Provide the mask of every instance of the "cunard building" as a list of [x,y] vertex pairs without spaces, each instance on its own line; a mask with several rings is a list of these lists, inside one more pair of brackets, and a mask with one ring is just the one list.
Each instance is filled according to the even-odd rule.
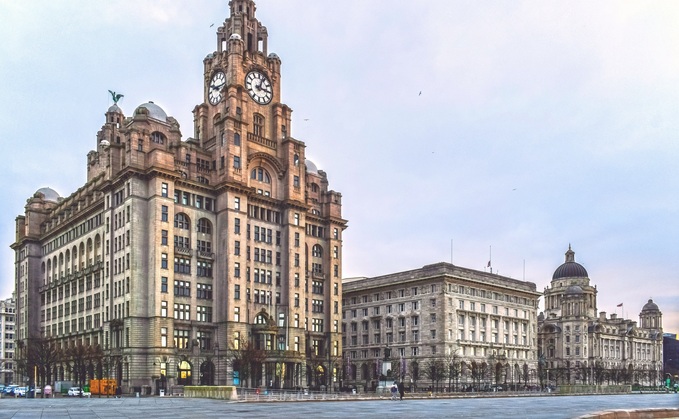
[[337,373],[329,359],[342,356],[340,320],[342,233],[347,225],[341,214],[341,193],[330,190],[327,175],[306,158],[306,144],[292,137],[292,110],[281,101],[281,59],[267,50],[268,31],[256,18],[253,0],[231,0],[229,16],[216,33],[216,50],[204,58],[203,102],[194,107],[194,136],[183,139],[177,121],[152,101],[139,106],[127,115],[117,103],[119,96],[113,93],[114,103],[107,111],[93,151],[87,154],[87,181],[77,191],[63,197],[50,188],[41,188],[26,202],[25,213],[16,218],[16,298],[17,358],[22,359],[22,376],[28,376],[36,363],[29,348],[45,343],[62,355],[39,367],[39,384],[66,379],[84,383],[88,378],[116,378],[124,392],[147,385],[149,390],[192,384],[228,384],[282,388],[319,387],[337,381]]
[[555,270],[550,286],[544,289],[545,311],[539,315],[539,343],[541,358],[541,380],[550,384],[629,384],[656,385],[662,376],[663,350],[662,312],[650,298],[639,313],[639,322],[603,312],[597,313],[597,288],[591,284],[586,268],[575,261],[575,253],[569,246],[564,263]]
[[344,385],[357,387],[369,391],[394,381],[404,381],[406,386],[413,389],[424,388],[479,391],[498,386],[515,389],[537,384],[537,310],[540,294],[533,283],[444,263],[438,263],[417,269],[369,278],[344,279],[343,316]]

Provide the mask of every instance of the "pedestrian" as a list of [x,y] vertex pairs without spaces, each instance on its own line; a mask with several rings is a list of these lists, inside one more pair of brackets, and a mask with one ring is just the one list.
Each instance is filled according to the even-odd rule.
[[402,381],[398,383],[398,386],[397,386],[400,397],[400,400],[403,400],[404,393],[404,389],[405,390],[403,381]]
[[395,382],[391,387],[391,400],[396,400],[397,398],[398,388]]

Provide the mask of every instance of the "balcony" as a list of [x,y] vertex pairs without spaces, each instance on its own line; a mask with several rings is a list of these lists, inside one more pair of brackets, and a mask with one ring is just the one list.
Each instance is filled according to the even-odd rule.
[[198,250],[200,251],[197,251],[197,256],[201,258],[206,259],[214,260],[214,258],[215,254],[211,252],[202,251]]
[[262,145],[269,148],[273,150],[277,150],[277,146],[276,142],[260,136],[256,135],[253,133],[248,132],[247,135],[247,141]]
[[192,254],[192,249],[191,249],[187,247],[177,247],[175,246],[174,250],[176,254],[177,253],[191,256]]

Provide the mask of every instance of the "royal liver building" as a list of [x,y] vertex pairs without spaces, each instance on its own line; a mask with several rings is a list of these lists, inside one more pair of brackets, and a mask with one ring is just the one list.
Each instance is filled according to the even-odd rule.
[[253,0],[231,0],[229,16],[216,31],[216,50],[204,58],[203,102],[194,107],[194,136],[183,139],[177,121],[153,102],[144,103],[126,115],[114,94],[93,150],[87,154],[87,182],[64,198],[51,188],[40,188],[26,203],[25,214],[16,217],[16,285],[18,374],[32,381],[36,371],[39,385],[64,379],[83,383],[92,378],[115,378],[123,391],[171,389],[186,384],[228,384],[282,388],[327,386],[337,382],[341,357],[342,231],[347,227],[341,213],[341,194],[330,189],[326,174],[305,158],[306,144],[292,137],[292,110],[281,101],[281,59],[267,50],[268,31],[256,18]]

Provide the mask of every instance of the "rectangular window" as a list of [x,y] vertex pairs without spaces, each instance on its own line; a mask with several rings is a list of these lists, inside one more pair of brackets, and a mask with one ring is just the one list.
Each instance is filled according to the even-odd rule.
[[212,300],[212,285],[208,284],[199,284],[201,283],[197,284],[197,298],[200,299],[208,300]]

